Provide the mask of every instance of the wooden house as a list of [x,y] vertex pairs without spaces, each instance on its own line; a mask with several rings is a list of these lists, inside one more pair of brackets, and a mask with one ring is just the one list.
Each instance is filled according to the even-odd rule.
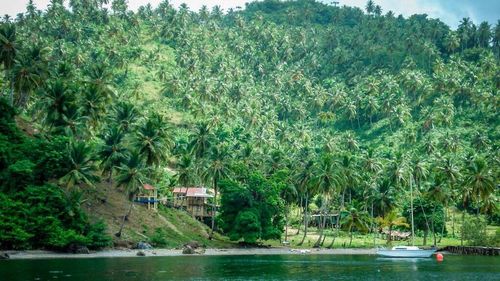
[[157,191],[155,187],[151,185],[147,184],[144,184],[142,189],[140,193],[136,196],[135,202],[143,204],[146,204],[148,209],[157,209],[158,205],[157,195]]
[[211,191],[204,187],[176,187],[173,191],[173,207],[180,208],[184,209],[194,217],[202,219],[205,217],[210,217],[212,214],[212,205],[208,201],[209,198],[213,198]]

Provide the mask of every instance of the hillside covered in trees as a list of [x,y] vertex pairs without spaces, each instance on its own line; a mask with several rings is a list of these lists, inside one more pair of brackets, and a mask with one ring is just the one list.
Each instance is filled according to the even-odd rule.
[[145,182],[157,186],[163,196],[169,197],[173,186],[203,185],[214,189],[219,214],[207,224],[233,240],[282,239],[291,214],[298,211],[304,243],[311,214],[339,214],[331,230],[324,215],[317,225],[317,247],[340,232],[374,232],[381,228],[404,227],[410,204],[410,189],[415,200],[415,225],[420,235],[449,236],[446,224],[452,214],[460,213],[463,229],[456,234],[468,244],[499,244],[499,234],[490,238],[465,231],[466,221],[474,221],[478,232],[488,224],[499,225],[499,151],[500,23],[474,23],[465,17],[455,31],[439,20],[416,14],[407,19],[368,1],[365,10],[346,6],[337,7],[312,0],[283,1],[271,0],[249,3],[242,9],[223,11],[217,7],[192,11],[183,5],[177,10],[165,0],[158,7],[144,6],[137,11],[129,11],[125,0],[70,0],[66,8],[63,0],[53,0],[42,12],[30,2],[24,13],[2,20],[0,31],[1,88],[0,125],[0,248],[64,248],[74,243],[96,248],[111,245],[103,223],[92,224],[79,206],[86,194],[99,193],[99,186],[108,185],[132,200]]

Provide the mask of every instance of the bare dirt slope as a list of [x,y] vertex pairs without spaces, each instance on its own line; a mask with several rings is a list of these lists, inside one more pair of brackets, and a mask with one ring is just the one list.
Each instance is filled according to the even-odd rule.
[[96,190],[87,192],[82,206],[90,218],[94,221],[101,219],[107,224],[107,231],[113,238],[115,246],[128,246],[135,245],[138,241],[150,242],[155,238],[162,237],[166,243],[162,247],[173,248],[177,248],[190,241],[197,241],[208,247],[220,247],[222,248],[231,246],[224,237],[218,235],[212,240],[208,239],[210,229],[204,224],[193,218],[187,213],[181,210],[174,209],[161,206],[158,210],[148,210],[146,206],[139,204],[134,204],[130,215],[127,220],[121,237],[117,238],[114,234],[118,232],[124,215],[126,214],[130,205],[130,202],[123,191],[105,182],[97,185]]

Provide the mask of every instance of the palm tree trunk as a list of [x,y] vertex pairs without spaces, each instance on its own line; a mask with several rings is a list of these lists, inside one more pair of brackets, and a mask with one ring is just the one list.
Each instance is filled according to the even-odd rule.
[[299,246],[303,244],[307,235],[308,227],[308,209],[307,211],[308,203],[308,196],[305,197],[304,214],[304,234],[302,239],[300,243],[298,244]]
[[465,231],[464,231],[465,215],[465,209],[462,213],[462,219],[461,234],[461,246],[463,246]]
[[335,230],[332,240],[331,244],[327,247],[329,248],[333,248],[335,240],[338,235],[339,230],[340,214],[337,216],[335,227],[332,223],[332,229],[333,231],[334,226],[336,230]]
[[441,229],[441,233],[439,238],[438,243],[441,243],[441,241],[444,235],[444,232],[447,219],[448,215],[447,217],[448,208],[446,204],[445,209],[443,221],[443,224]]
[[[420,206],[423,213],[424,218],[426,225],[426,230],[425,235],[428,235],[427,234],[430,230],[430,228],[428,220],[424,209],[423,206],[422,202],[419,203],[421,203]],[[426,236],[425,236],[424,239],[424,246],[426,243]]]
[[214,200],[212,208],[211,225],[211,232],[209,238],[212,239],[213,237],[215,225],[215,220],[216,208],[218,191],[217,184],[217,179],[218,178],[214,177]]
[[126,219],[127,220],[131,213],[133,205],[133,197],[132,200],[131,200],[127,214],[123,217],[121,225],[119,231],[114,235],[117,237],[121,237],[122,232],[125,224]]
[[[298,209],[298,215],[299,219],[301,215],[301,211],[303,206],[302,207],[303,203],[303,196],[300,196],[300,205]],[[297,226],[297,231],[295,235],[299,235],[300,231],[300,223],[298,227]]]
[[352,227],[352,223],[349,228],[350,237],[349,248],[352,244],[353,236]]
[[288,239],[288,208],[284,208],[286,209],[285,212],[285,240],[283,241],[287,242],[288,241],[287,237]]
[[414,217],[413,210],[414,212],[413,205],[413,191],[412,178],[411,176],[409,181],[410,183],[410,196],[411,214],[411,221],[412,239],[412,247],[414,244],[414,234],[415,236],[414,227]]

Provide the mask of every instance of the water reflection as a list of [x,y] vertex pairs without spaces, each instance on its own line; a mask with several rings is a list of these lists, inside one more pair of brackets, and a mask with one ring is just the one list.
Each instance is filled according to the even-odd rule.
[[402,259],[380,258],[374,256],[284,255],[282,256],[202,256],[123,258],[69,259],[34,260],[18,260],[0,261],[0,279],[8,281],[33,280],[111,281],[115,280],[124,281],[141,280],[152,281],[175,280],[346,280],[429,280],[437,278],[449,280],[500,280],[500,257],[475,257],[447,256],[445,262],[439,264],[433,259],[420,259],[406,258]]

